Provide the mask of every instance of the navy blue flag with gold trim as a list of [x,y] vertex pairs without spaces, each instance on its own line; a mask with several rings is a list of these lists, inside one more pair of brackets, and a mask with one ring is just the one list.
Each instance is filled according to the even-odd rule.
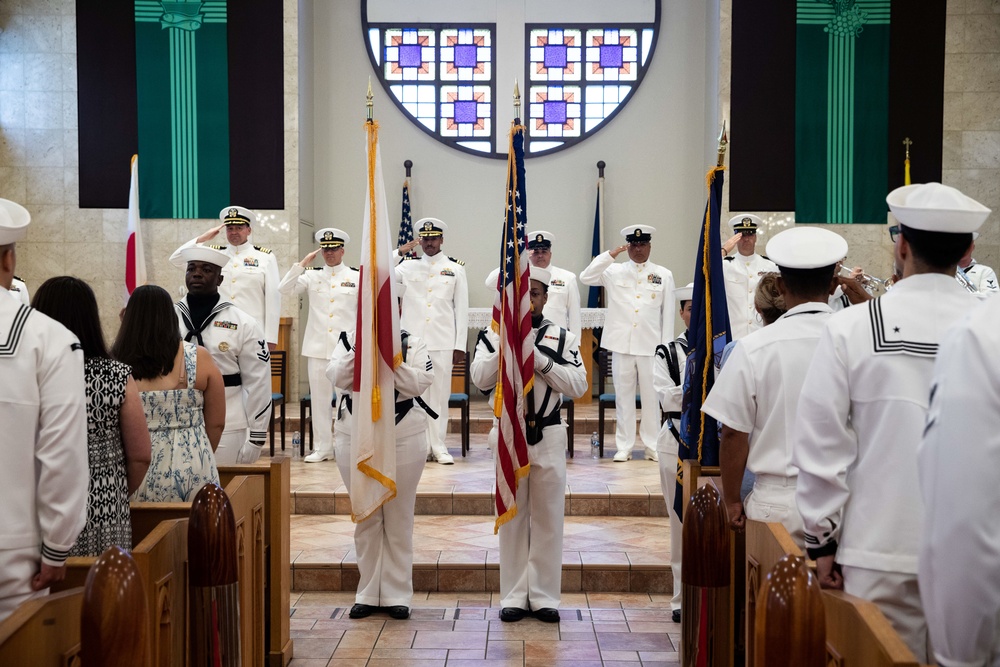
[[715,167],[708,174],[708,196],[697,256],[692,299],[692,311],[688,335],[689,351],[686,362],[676,480],[678,485],[674,505],[675,512],[682,517],[683,483],[681,460],[696,459],[703,465],[714,466],[719,465],[719,448],[720,442],[718,424],[714,419],[702,413],[701,408],[713,384],[724,347],[730,340],[730,329],[723,271],[720,234],[720,220],[724,175],[724,167]]

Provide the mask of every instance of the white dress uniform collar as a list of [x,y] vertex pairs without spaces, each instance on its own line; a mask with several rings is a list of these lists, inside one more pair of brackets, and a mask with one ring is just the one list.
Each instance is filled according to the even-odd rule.
[[443,260],[448,260],[448,256],[442,251],[433,256],[426,255],[422,255],[422,259],[432,264],[436,264]]
[[244,244],[240,245],[231,245],[228,247],[233,248],[234,254],[239,254],[253,249],[253,245],[248,239]]

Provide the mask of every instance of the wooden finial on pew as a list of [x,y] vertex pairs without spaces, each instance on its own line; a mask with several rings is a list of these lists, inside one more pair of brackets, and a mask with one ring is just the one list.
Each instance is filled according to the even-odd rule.
[[117,546],[112,546],[99,557],[87,576],[81,611],[81,660],[83,665],[100,665],[108,667],[130,667],[146,663],[148,615],[145,593],[139,571],[132,557]]
[[239,621],[239,591],[235,517],[228,497],[221,487],[207,483],[197,494],[192,504],[188,530],[188,544],[191,603],[191,651],[192,665],[210,665],[222,667],[238,667],[241,663]]
[[764,580],[756,607],[754,667],[823,667],[826,663],[825,611],[821,589],[815,575],[806,568],[804,559],[798,556],[786,555],[780,559]]

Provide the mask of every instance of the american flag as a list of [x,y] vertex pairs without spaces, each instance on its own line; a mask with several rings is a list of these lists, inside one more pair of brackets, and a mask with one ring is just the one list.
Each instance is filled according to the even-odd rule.
[[529,472],[526,432],[526,404],[533,381],[533,342],[531,334],[531,312],[529,292],[529,267],[526,251],[526,201],[524,185],[524,127],[515,121],[510,132],[506,193],[506,206],[498,282],[491,326],[500,338],[498,378],[494,396],[494,414],[499,419],[495,497],[497,514],[495,530],[517,515],[516,494],[518,481]]
[[401,342],[393,276],[391,238],[378,143],[378,124],[371,120],[366,124],[368,168],[362,241],[354,364],[350,493],[353,520],[359,523],[396,495],[395,410],[394,370],[402,361]]
[[[409,184],[408,179],[404,181],[402,193],[402,211],[397,243],[397,248],[414,240],[412,223],[410,197],[409,192]],[[404,256],[416,257],[416,250],[412,250]]]

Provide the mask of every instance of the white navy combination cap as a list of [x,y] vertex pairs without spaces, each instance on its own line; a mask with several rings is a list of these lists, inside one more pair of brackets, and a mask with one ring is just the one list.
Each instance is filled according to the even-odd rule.
[[342,247],[351,241],[348,234],[342,230],[335,228],[324,228],[317,231],[314,236],[315,241],[323,248],[335,248]]
[[532,265],[530,268],[530,279],[536,281],[540,282],[547,286],[550,284],[551,274],[547,269],[536,267]]
[[200,261],[210,263],[220,267],[225,267],[229,261],[229,256],[219,250],[203,245],[195,245],[180,250],[180,256],[185,262]]
[[651,237],[656,231],[655,227],[647,225],[635,225],[620,229],[620,233],[627,243],[647,243],[651,241]]
[[28,226],[31,220],[30,214],[26,208],[19,204],[10,200],[0,198],[0,246],[14,243],[20,240],[26,235]]
[[898,187],[886,196],[886,202],[898,222],[906,227],[926,231],[950,233],[970,233],[978,230],[990,214],[990,209],[962,193],[958,189],[938,183],[927,183]]
[[231,225],[246,224],[252,227],[257,223],[257,216],[250,210],[241,206],[231,205],[221,210],[219,214],[219,218],[226,226]]
[[674,295],[677,302],[688,301],[692,299],[693,295],[694,283],[692,282],[684,286],[674,289]]
[[540,230],[536,231],[530,232],[527,235],[527,249],[544,248],[551,248],[552,242],[554,239],[554,235],[547,231]]
[[447,231],[448,227],[443,221],[435,218],[424,218],[416,222],[415,227],[418,231],[419,237],[430,237],[441,236]]
[[759,227],[763,225],[763,220],[758,216],[751,214],[740,214],[733,217],[729,220],[729,225],[733,228],[734,232],[742,232],[757,231]]
[[848,244],[842,236],[830,230],[816,227],[795,227],[776,234],[767,242],[766,251],[767,257],[781,268],[796,269],[815,269],[834,265],[845,257],[848,251]]

